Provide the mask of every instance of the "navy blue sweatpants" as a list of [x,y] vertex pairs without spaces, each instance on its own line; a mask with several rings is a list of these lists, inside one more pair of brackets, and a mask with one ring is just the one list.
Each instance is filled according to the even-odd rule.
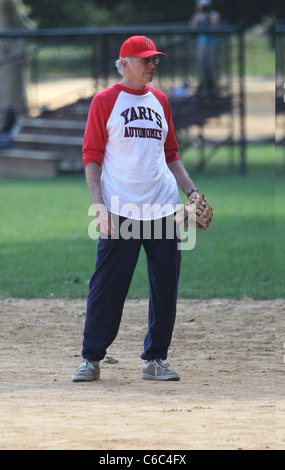
[[[109,237],[100,237],[98,243],[95,271],[90,280],[85,323],[82,354],[83,358],[96,361],[102,360],[108,348],[116,338],[119,329],[124,304],[138,259],[141,247],[143,247],[146,254],[149,289],[148,329],[144,341],[144,350],[141,355],[141,359],[166,359],[175,321],[178,285],[180,269],[181,253],[178,247],[178,239],[174,228],[170,237],[167,229],[170,218],[160,219],[162,229],[159,238],[154,231],[154,222],[139,222],[139,236],[127,239],[121,235],[116,239]],[[115,218],[116,230],[127,220],[120,217]],[[143,229],[143,224],[149,224],[147,230]],[[174,224],[173,215],[170,222]]]

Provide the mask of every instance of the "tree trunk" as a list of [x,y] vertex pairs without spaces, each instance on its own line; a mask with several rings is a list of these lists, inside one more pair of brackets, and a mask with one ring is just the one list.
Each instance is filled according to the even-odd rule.
[[[23,114],[27,107],[25,84],[25,43],[23,39],[4,39],[0,38],[0,124],[4,124],[6,110],[11,107]],[[0,30],[22,29],[26,29],[30,27],[27,19],[23,16],[21,0],[0,0]]]

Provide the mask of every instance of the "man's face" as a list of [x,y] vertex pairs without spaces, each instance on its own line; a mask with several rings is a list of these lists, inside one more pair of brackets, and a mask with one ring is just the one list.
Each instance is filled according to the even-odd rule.
[[131,57],[131,66],[129,72],[129,77],[136,81],[141,83],[143,85],[152,81],[156,69],[156,65],[159,60],[157,56],[146,57],[148,58]]

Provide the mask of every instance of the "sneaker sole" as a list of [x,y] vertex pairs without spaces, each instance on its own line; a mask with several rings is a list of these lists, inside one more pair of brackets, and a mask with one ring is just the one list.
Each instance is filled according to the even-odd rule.
[[142,375],[142,379],[152,380],[165,381],[179,381],[180,379],[180,377],[176,375],[177,376],[165,376],[155,377],[155,376],[144,373]]
[[97,380],[101,379],[100,378],[100,374],[97,374],[95,377],[89,378],[85,376],[72,377],[72,381],[75,382],[91,382]]

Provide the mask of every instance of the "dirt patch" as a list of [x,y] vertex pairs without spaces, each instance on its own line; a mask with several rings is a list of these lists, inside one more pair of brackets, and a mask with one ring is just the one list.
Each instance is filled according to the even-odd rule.
[[162,450],[197,449],[285,449],[284,351],[284,321],[285,301],[221,300],[180,300],[178,306],[177,319],[168,359],[181,376],[180,382],[159,382],[142,380],[140,355],[147,326],[147,300],[130,300],[126,301],[120,332],[107,354],[119,362],[103,362],[100,381],[89,383],[72,383],[71,376],[81,360],[80,354],[84,322],[85,300],[44,299],[34,300],[6,299],[0,301],[1,339],[0,392],[1,396],[0,449],[87,449],[118,450],[147,449]]

